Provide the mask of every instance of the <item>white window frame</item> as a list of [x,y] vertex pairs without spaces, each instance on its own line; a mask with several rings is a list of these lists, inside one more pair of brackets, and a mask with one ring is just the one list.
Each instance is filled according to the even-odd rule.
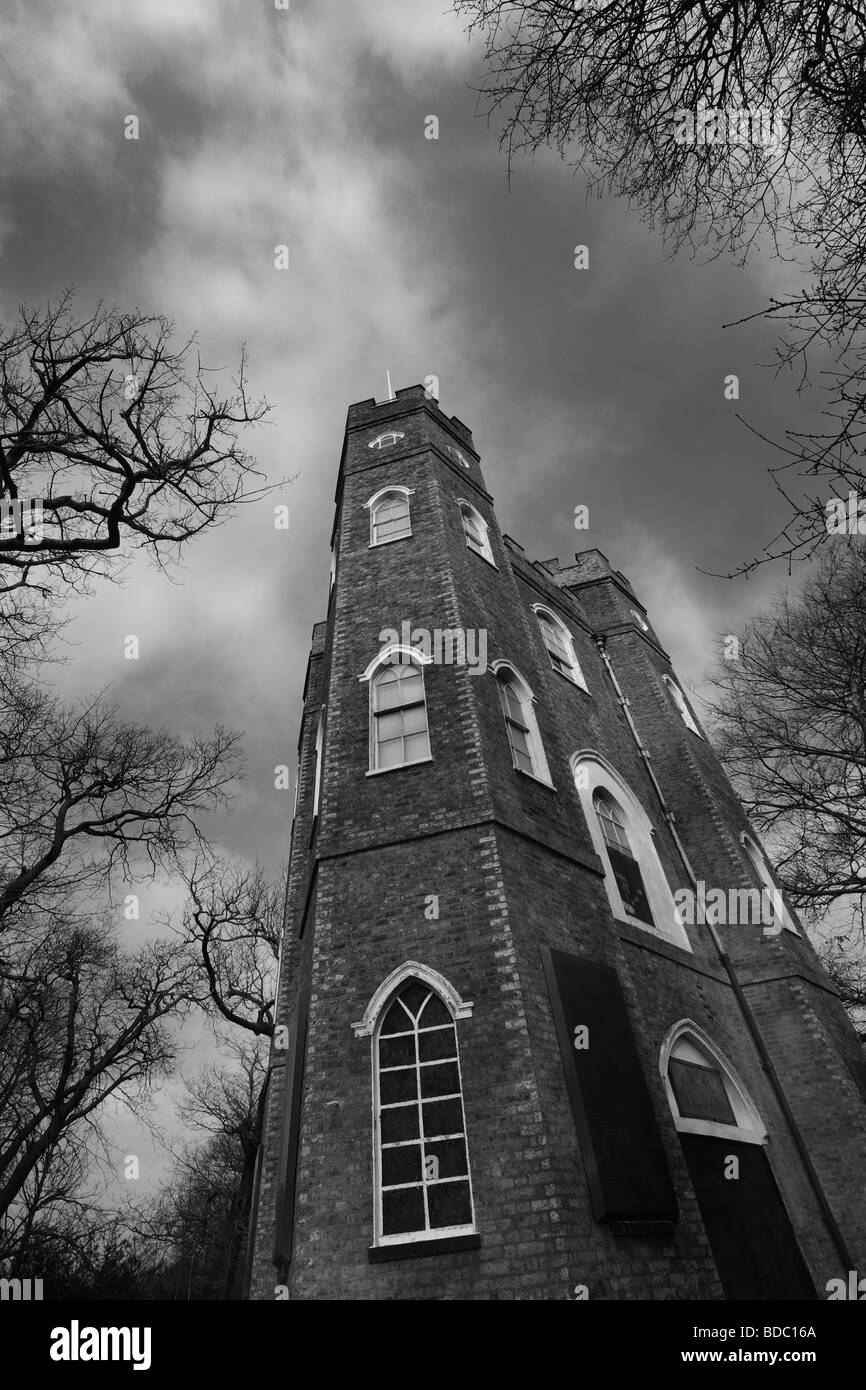
[[634,607],[630,611],[633,616],[636,620],[639,626],[644,633],[646,633],[650,631],[649,625],[640,613]]
[[463,467],[467,469],[470,469],[470,464],[459,450],[450,444],[445,446],[446,451]]
[[[398,484],[389,484],[372,495],[363,506],[370,511],[370,535],[369,548],[396,543],[409,539],[413,535],[410,498],[414,495],[414,489]],[[401,494],[405,496],[409,526],[409,530],[401,536],[391,537],[380,540],[376,539],[376,513],[378,508],[387,496],[392,494]]]
[[[589,694],[589,691],[576,654],[573,634],[564,622],[547,606],[540,604],[533,604],[532,609],[535,615],[539,631],[552,669]],[[542,623],[546,623],[557,632],[564,645],[570,664],[570,672],[561,671],[554,663],[546,635]]]
[[[517,766],[514,760],[509,740],[508,744],[515,770],[524,776],[528,776],[555,790],[552,780],[534,708],[537,700],[527,682],[512,662],[501,659],[490,664],[488,669],[497,682],[496,698],[500,706],[500,715],[505,726],[505,717],[501,709],[501,698],[498,686],[501,673],[509,672],[512,683],[517,687],[525,720],[531,761],[533,766],[533,772],[529,773]],[[505,727],[506,740],[509,733]]]
[[384,447],[390,447],[406,437],[404,433],[393,431],[387,431],[369,441],[367,447],[372,449],[375,448],[380,450]]
[[[594,848],[604,866],[606,891],[614,918],[646,932],[692,953],[692,948],[655,845],[655,833],[648,815],[628,785],[602,755],[590,750],[579,750],[570,760],[572,774]],[[613,871],[593,800],[596,791],[603,791],[616,803],[623,817],[632,851],[639,868],[654,921],[653,926],[632,915],[625,908]],[[586,768],[586,777],[578,778],[578,768]]]
[[753,868],[760,879],[763,887],[770,891],[772,903],[781,905],[781,926],[799,937],[800,933],[783,899],[782,893],[771,873],[766,856],[754,837],[744,831],[740,837],[740,841]]
[[314,784],[314,794],[312,812],[313,819],[317,816],[320,798],[322,775],[323,742],[324,734],[324,706],[319,711],[315,744],[315,756],[316,760]]
[[[461,519],[461,524],[466,545],[472,552],[478,555],[493,567],[497,568],[494,559],[489,537],[489,528],[483,517],[471,503],[462,498],[456,499]],[[481,539],[478,545],[474,544],[466,526],[467,512],[479,527]]]
[[[420,648],[395,643],[379,652],[358,680],[368,683],[369,721],[369,744],[367,776],[376,776],[408,767],[413,767],[433,760],[429,712],[423,672],[424,665],[432,664],[432,657],[426,656]],[[394,656],[402,656],[412,664],[418,667],[421,673],[429,752],[425,757],[384,767],[377,766],[376,716],[374,692],[376,677],[382,667],[394,664]]]
[[[457,1024],[459,1020],[471,1017],[474,1005],[472,1001],[463,999],[448,981],[435,970],[418,962],[407,961],[389,975],[378,987],[370,1001],[361,1020],[351,1025],[356,1038],[369,1036],[371,1041],[372,1142],[373,1160],[373,1244],[375,1248],[407,1245],[440,1240],[477,1233],[476,1210],[472,1180],[472,1168]],[[382,1185],[381,1146],[379,1141],[380,1099],[378,1056],[379,1028],[394,997],[412,976],[438,995],[450,1016],[455,1030],[455,1051],[464,1124],[463,1136],[467,1154],[467,1171],[472,1219],[471,1224],[388,1235],[382,1234]]]
[[700,738],[704,737],[697,725],[681,689],[671,677],[663,675],[662,679],[685,725]]
[[[768,1135],[759,1112],[742,1081],[727,1058],[703,1029],[690,1019],[682,1019],[670,1029],[661,1047],[659,1060],[660,1072],[676,1129],[680,1133],[696,1134],[761,1145],[768,1143]],[[683,1060],[694,1060],[688,1055],[689,1051],[704,1061],[710,1061],[721,1074],[722,1082],[737,1123],[731,1124],[680,1116],[675,1093],[669,1075],[669,1063],[672,1056],[681,1056]]]

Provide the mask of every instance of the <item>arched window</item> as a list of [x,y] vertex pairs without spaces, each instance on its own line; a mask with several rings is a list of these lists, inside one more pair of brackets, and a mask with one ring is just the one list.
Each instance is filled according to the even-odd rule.
[[312,815],[316,817],[318,813],[322,776],[322,765],[324,730],[324,708],[319,712],[315,745],[315,769],[314,792]]
[[409,498],[413,490],[402,486],[394,486],[380,490],[364,505],[370,510],[371,530],[370,546],[374,546],[405,538],[412,535],[411,527]]
[[502,662],[495,662],[491,667],[497,679],[500,701],[515,768],[551,786],[552,782],[533,706],[533,695],[527,684],[514,668]]
[[593,795],[593,805],[605,842],[607,853],[622,902],[628,914],[651,926],[655,925],[647,897],[639,865],[628,837],[626,817],[620,806],[606,791],[598,790]]
[[629,787],[604,758],[594,753],[585,752],[574,755],[571,761],[575,782],[593,845],[604,866],[606,888],[613,916],[618,920],[648,929],[670,942],[690,951],[691,947],[655,846],[654,831],[648,815]]
[[418,653],[399,649],[382,658],[378,672],[371,680],[371,747],[370,770],[377,771],[411,764],[430,758],[430,750],[423,673]]
[[470,467],[469,463],[460,451],[451,445],[445,445],[447,452],[463,467],[467,469]]
[[378,1246],[472,1234],[475,1226],[455,1017],[465,1017],[471,1010],[444,981],[438,989],[436,973],[410,963],[397,972],[397,986],[377,993],[361,1024],[354,1025],[356,1035],[373,1032],[375,1183],[374,1244]]
[[774,925],[778,924],[792,932],[799,935],[798,929],[784,903],[781,892],[773,878],[764,855],[757,843],[748,834],[742,833],[741,842],[760,883],[765,896],[762,906],[761,920],[766,922],[771,919]]
[[459,503],[463,528],[467,546],[495,567],[492,551],[490,543],[487,524],[472,505],[459,498]]
[[368,443],[368,448],[374,448],[378,450],[383,448],[392,446],[400,440],[405,439],[405,434],[401,432],[388,431],[378,436]]
[[763,1144],[766,1139],[766,1131],[756,1108],[727,1060],[703,1030],[689,1020],[683,1020],[669,1032],[661,1051],[661,1072],[678,1132],[726,1137],[744,1142]]
[[588,689],[575,653],[573,636],[565,625],[551,610],[535,605],[533,611],[535,612],[552,667],[561,674],[584,690]]
[[673,700],[677,707],[683,721],[687,727],[699,737],[703,737],[686,702],[685,698],[681,690],[672,679],[665,675],[663,679]]

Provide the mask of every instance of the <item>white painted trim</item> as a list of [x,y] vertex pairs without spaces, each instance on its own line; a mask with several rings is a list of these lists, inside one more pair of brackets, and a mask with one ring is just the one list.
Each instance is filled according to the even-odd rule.
[[[498,659],[488,665],[488,669],[498,682],[500,671],[507,670],[513,678],[519,689],[528,729],[534,771],[532,775],[534,779],[553,789],[553,784],[535,712],[533,707],[537,701],[528,683],[513,663],[506,659]],[[500,702],[500,711],[501,715],[501,695],[497,689],[497,698]],[[515,766],[515,770],[522,771]]]
[[[566,678],[586,692],[590,693],[576,653],[574,637],[571,631],[562,619],[547,605],[537,603],[530,606],[537,620],[542,616],[565,637],[571,660],[571,675]],[[539,625],[539,631],[552,668],[559,674],[564,674],[554,667],[550,657],[550,653]]]
[[[691,1019],[682,1019],[670,1028],[663,1041],[659,1056],[659,1067],[671,1111],[678,1131],[734,1139],[744,1142],[764,1144],[768,1141],[768,1135],[759,1112],[742,1080],[728,1059],[707,1033]],[[728,1125],[679,1116],[676,1100],[668,1073],[668,1067],[672,1051],[680,1038],[693,1042],[699,1051],[704,1050],[720,1069],[731,1106],[738,1121],[737,1125]]]
[[395,492],[404,494],[408,498],[415,494],[415,489],[397,484],[390,484],[376,491],[363,505],[366,509],[373,508],[384,495]]
[[[613,917],[691,953],[693,949],[679,915],[675,901],[656,848],[654,832],[647,812],[623,778],[603,756],[590,749],[583,749],[571,755],[570,767],[594,848],[605,869],[605,884]],[[593,793],[603,789],[618,803],[626,818],[628,832],[638,863],[655,924],[651,926],[626,912],[612,869],[593,803]],[[588,788],[577,786],[577,768],[583,765],[589,769]]]
[[746,852],[750,862],[761,880],[762,884],[772,893],[778,894],[778,900],[781,904],[783,915],[782,926],[796,935],[801,935],[782,897],[781,891],[770,873],[769,864],[765,853],[753,835],[745,831],[740,834],[740,843]]
[[370,681],[380,665],[390,664],[392,656],[397,653],[408,656],[411,664],[425,665],[432,664],[433,658],[426,655],[421,649],[403,644],[395,643],[378,653],[365,670],[357,679],[362,682]]
[[683,722],[687,728],[703,740],[704,738],[686,701],[684,693],[675,681],[666,674],[663,674],[662,679],[671,696]]
[[372,1035],[379,1013],[387,999],[405,979],[414,976],[438,993],[456,1021],[471,1016],[474,1005],[473,1001],[463,999],[446,978],[432,968],[415,961],[409,960],[391,972],[375,991],[360,1022],[351,1025],[356,1037]]

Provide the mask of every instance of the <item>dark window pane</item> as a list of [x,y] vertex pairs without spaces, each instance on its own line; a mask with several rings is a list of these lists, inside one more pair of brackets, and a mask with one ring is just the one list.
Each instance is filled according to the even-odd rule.
[[427,1186],[428,1207],[431,1228],[471,1224],[471,1207],[468,1183],[445,1183]]
[[423,1097],[430,1097],[457,1093],[460,1089],[457,1063],[450,1063],[436,1064],[421,1068],[421,1093]]
[[438,1175],[439,1179],[459,1176],[467,1173],[466,1147],[463,1139],[431,1141],[425,1144],[425,1157],[435,1156],[438,1161]]
[[380,1066],[384,1067],[415,1063],[415,1050],[414,1033],[402,1036],[394,1037],[380,1037],[379,1044],[379,1052]]
[[456,1041],[453,1027],[443,1028],[430,1032],[420,1032],[418,1038],[419,1053],[421,1061],[432,1061],[442,1058],[454,1058],[456,1054]]
[[647,924],[654,925],[639,866],[631,856],[616,849],[608,844],[607,848],[612,870],[625,907],[629,913]]
[[451,1018],[442,1000],[435,994],[431,994],[419,1018],[419,1027],[429,1027],[433,1025],[451,1023]]
[[380,1098],[383,1105],[409,1100],[417,1096],[417,1088],[415,1067],[391,1072],[387,1071],[380,1071]]
[[383,1234],[388,1235],[425,1230],[423,1196],[420,1188],[409,1188],[383,1192]]
[[424,1000],[430,991],[428,987],[413,978],[400,990],[400,997],[414,1017],[418,1012]]
[[424,1125],[424,1132],[426,1137],[431,1138],[439,1135],[463,1132],[463,1122],[462,1105],[460,1099],[453,1099],[448,1101],[427,1103],[423,1105]]
[[381,1111],[381,1137],[383,1143],[403,1141],[417,1137],[419,1133],[419,1120],[417,1104]]
[[421,1157],[420,1144],[390,1149],[386,1148],[382,1149],[382,1182],[384,1186],[420,1181],[421,1173]]
[[718,1070],[673,1058],[669,1064],[669,1075],[680,1113],[683,1118],[703,1119],[720,1123],[735,1124],[736,1120],[721,1075]]
[[405,1032],[412,1029],[412,1021],[396,998],[386,1013],[379,1036],[401,1032]]

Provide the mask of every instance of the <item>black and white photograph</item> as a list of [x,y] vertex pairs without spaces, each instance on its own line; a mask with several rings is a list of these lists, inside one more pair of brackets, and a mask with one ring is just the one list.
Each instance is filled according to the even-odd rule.
[[[613,1372],[709,1363],[829,1365],[856,1327],[849,1313],[815,1306],[866,1298],[866,3],[843,0],[5,0],[0,22],[0,1323],[43,1376],[219,1371],[257,1339],[269,1367],[318,1315],[275,1305],[386,1302],[565,1302],[556,1330]],[[223,1340],[195,1341],[225,1303]]]

